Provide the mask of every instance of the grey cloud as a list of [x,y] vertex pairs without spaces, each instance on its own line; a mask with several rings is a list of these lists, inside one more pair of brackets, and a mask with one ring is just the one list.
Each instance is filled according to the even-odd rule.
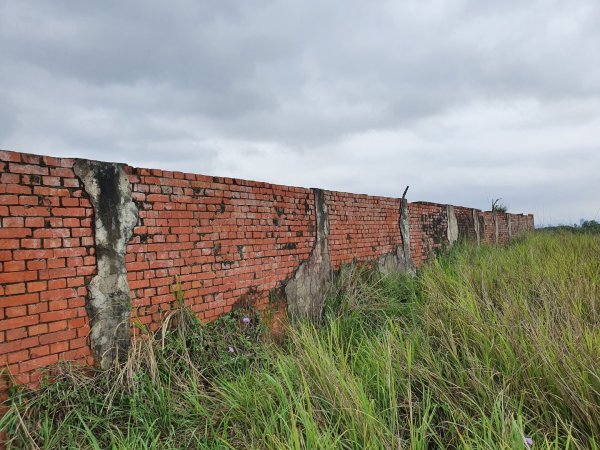
[[[509,196],[508,202],[527,211],[546,205],[555,211],[556,220],[572,220],[566,199],[555,193],[557,177],[569,183],[569,193],[600,186],[592,167],[599,163],[600,139],[594,129],[600,122],[600,65],[596,54],[600,44],[600,5],[595,0],[482,2],[478,0],[381,2],[351,1],[171,1],[48,2],[7,0],[0,5],[0,146],[26,151],[89,157],[186,170],[389,195],[398,195],[407,183],[419,198],[486,207],[490,196]],[[585,192],[577,208],[594,213],[598,203]]]

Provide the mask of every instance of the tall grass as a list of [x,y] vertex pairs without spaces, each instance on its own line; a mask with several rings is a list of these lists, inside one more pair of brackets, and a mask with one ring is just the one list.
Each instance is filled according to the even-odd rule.
[[0,424],[15,448],[254,448],[259,449],[402,448],[528,448],[532,439],[534,448],[599,449],[600,416],[600,235],[532,234],[504,249],[461,245],[421,270],[417,277],[384,277],[352,267],[341,272],[328,302],[322,327],[302,324],[291,326],[284,344],[271,345],[252,317],[252,324],[243,323],[238,315],[207,326],[195,321],[183,308],[169,322],[178,324],[155,337],[143,333],[136,342],[127,365],[115,371],[90,374],[68,366],[55,369],[54,381],[34,392],[23,392],[12,397],[13,405]]

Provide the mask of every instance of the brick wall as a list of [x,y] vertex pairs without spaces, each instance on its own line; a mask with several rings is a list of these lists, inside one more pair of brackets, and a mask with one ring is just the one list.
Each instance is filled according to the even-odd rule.
[[415,202],[409,204],[410,244],[412,258],[416,267],[420,267],[427,259],[434,256],[444,247],[449,245],[447,234],[448,230],[448,224],[447,205],[425,202]]
[[484,227],[480,230],[481,236],[481,241],[485,243],[492,244],[496,242],[495,229],[495,222],[494,213],[490,211],[480,213],[480,217],[484,218],[482,220]]
[[[233,179],[125,166],[133,197],[139,211],[139,219],[127,248],[125,260],[132,297],[132,318],[147,324],[152,331],[157,328],[165,311],[173,306],[172,288],[176,276],[181,280],[187,303],[202,320],[209,320],[229,311],[237,304],[249,304],[261,308],[269,304],[271,293],[285,284],[311,253],[316,237],[314,195],[310,189]],[[80,181],[73,172],[74,160],[0,151],[0,365],[20,383],[36,383],[40,369],[63,359],[93,364],[88,340],[89,322],[86,310],[87,285],[96,272],[94,240],[94,211]],[[348,263],[372,261],[402,246],[399,199],[324,191],[329,223],[328,245],[333,269]],[[446,205],[416,201],[408,205],[410,249],[415,266],[420,267],[427,259],[448,245],[448,211]],[[476,240],[472,208],[454,207],[460,238]],[[482,242],[495,242],[495,226],[492,212],[477,212]],[[512,214],[511,219],[512,236],[533,227],[533,216]],[[500,242],[508,242],[507,215],[501,215],[498,221]]]
[[498,244],[509,244],[509,235],[508,224],[507,213],[498,212],[496,215],[496,219],[498,222]]
[[126,264],[133,301],[134,315],[153,330],[159,326],[162,313],[171,307],[173,298],[171,290],[175,276],[179,276],[186,296],[186,302],[201,319],[210,319],[230,311],[234,303],[247,301],[258,307],[268,304],[270,290],[276,287],[289,277],[302,260],[307,259],[314,242],[314,202],[310,190],[235,179],[134,168],[129,170],[134,200],[138,206],[140,219],[127,249]]
[[459,239],[464,240],[477,241],[477,234],[475,221],[479,211],[471,208],[456,206],[454,209],[457,221],[459,233]]
[[357,262],[363,262],[375,260],[380,256],[394,251],[396,247],[402,245],[399,224],[400,199],[398,199],[325,191],[325,199],[328,207],[329,217],[329,247],[333,268],[337,271],[342,265]]

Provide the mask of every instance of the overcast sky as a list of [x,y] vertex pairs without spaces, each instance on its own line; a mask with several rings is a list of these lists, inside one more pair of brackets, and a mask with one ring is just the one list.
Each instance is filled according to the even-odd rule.
[[600,2],[596,0],[409,1],[311,0],[277,1],[180,0],[98,1],[0,1],[0,148],[34,153],[125,162],[134,165],[398,197],[409,184],[409,201],[424,200],[489,209],[492,198],[502,197],[511,212],[534,212],[538,224],[578,221],[580,217],[600,219]]

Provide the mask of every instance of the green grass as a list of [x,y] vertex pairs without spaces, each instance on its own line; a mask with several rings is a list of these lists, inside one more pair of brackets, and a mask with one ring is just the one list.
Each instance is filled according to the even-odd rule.
[[200,324],[181,307],[169,321],[178,325],[154,336],[143,334],[137,339],[127,365],[119,370],[94,374],[64,365],[54,370],[55,380],[36,391],[13,394],[13,406],[0,422],[15,448],[187,448],[324,449],[526,448],[524,437],[533,439],[533,449],[600,449],[600,316],[600,236],[568,233],[534,233],[504,249],[460,245],[419,272],[418,277],[382,277],[352,267],[341,272],[327,306],[323,326],[292,325],[283,344],[272,344],[253,316],[250,325],[242,322],[239,314],[207,326]]

